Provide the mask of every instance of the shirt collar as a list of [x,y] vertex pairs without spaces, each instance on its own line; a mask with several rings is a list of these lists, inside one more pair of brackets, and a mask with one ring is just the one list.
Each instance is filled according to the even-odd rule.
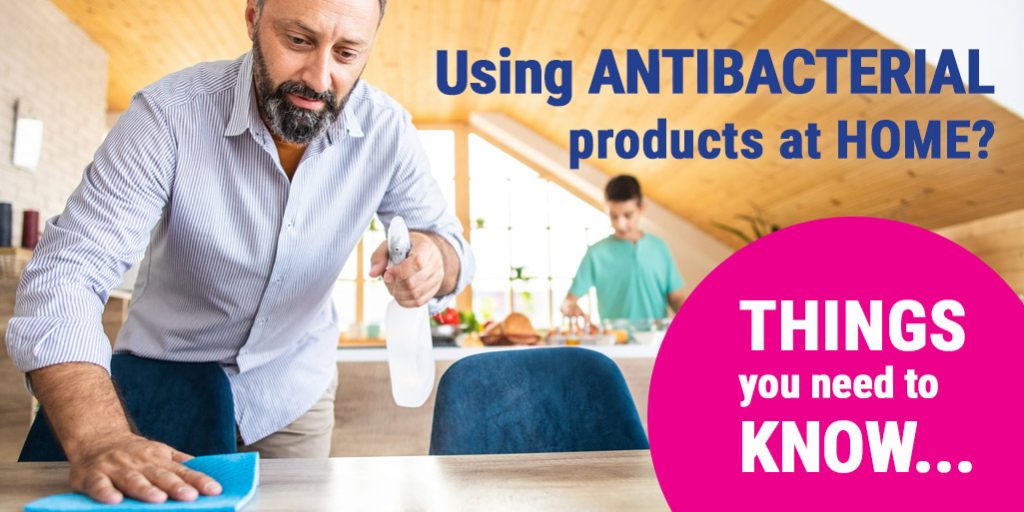
[[360,138],[364,136],[362,128],[353,110],[352,101],[353,97],[360,96],[364,85],[361,79],[354,87],[341,113],[341,122],[336,122],[327,131],[328,144],[332,144],[344,133],[351,137]]
[[[263,124],[256,107],[253,92],[253,72],[252,51],[246,53],[242,56],[234,91],[234,98],[232,111],[225,130],[225,136],[236,136],[242,134],[247,128],[255,134],[259,134]],[[347,104],[341,113],[342,120],[333,124],[327,131],[328,144],[333,144],[343,132],[352,137],[363,137],[364,133],[351,107]],[[356,85],[357,89],[362,87],[362,81]]]
[[[250,50],[242,56],[234,90],[234,94],[232,111],[225,130],[225,136],[236,136],[242,134],[251,124],[252,90],[252,55]],[[256,119],[260,118],[257,112]]]

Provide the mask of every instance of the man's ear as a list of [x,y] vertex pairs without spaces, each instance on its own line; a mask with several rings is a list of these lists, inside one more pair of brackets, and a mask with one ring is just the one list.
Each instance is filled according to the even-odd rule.
[[251,41],[253,41],[257,21],[256,10],[256,0],[247,0],[247,3],[245,11],[245,18],[247,26],[248,35]]

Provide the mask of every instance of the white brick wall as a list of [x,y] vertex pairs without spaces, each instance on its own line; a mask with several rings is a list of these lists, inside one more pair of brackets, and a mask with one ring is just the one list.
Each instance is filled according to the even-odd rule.
[[[43,220],[61,213],[68,197],[80,181],[84,168],[90,161],[106,129],[107,58],[105,52],[48,0],[3,1],[3,14],[0,18],[0,34],[4,34],[4,48],[0,55],[0,201],[14,204],[12,245],[20,245],[23,209],[38,209]],[[12,159],[15,116],[15,104],[22,101],[22,112],[44,121],[42,152],[37,169],[30,172],[13,166]]]

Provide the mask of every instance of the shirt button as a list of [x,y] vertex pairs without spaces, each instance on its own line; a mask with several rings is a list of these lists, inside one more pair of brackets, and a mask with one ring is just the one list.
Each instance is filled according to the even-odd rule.
[[267,323],[267,319],[265,317],[259,319],[258,322],[259,325],[263,325]]

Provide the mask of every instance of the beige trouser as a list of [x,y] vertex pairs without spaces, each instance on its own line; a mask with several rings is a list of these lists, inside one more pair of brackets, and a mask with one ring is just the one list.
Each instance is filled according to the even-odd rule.
[[239,434],[237,451],[244,452],[258,451],[261,458],[329,458],[334,421],[334,403],[338,379],[336,372],[326,391],[309,411],[282,429],[250,445],[245,446]]

